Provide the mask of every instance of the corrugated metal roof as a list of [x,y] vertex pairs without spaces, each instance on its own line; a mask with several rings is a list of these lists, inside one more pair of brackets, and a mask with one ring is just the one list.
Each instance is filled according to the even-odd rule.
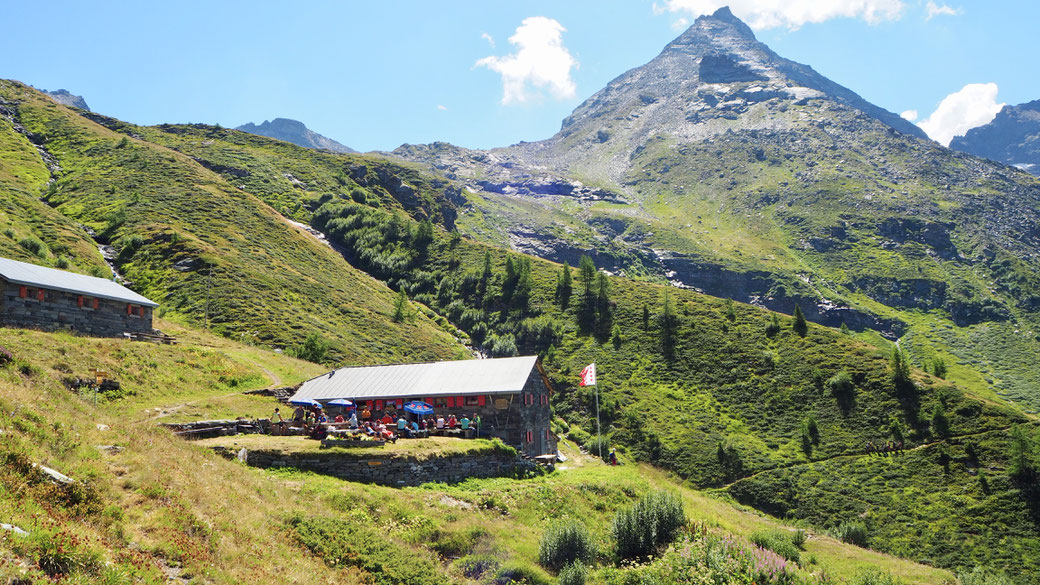
[[317,400],[329,400],[338,398],[367,399],[451,396],[521,392],[537,362],[537,356],[439,362],[429,363],[341,368],[304,382],[292,399],[309,398]]
[[92,296],[100,298],[120,301],[157,308],[158,304],[111,280],[78,274],[70,272],[17,261],[6,258],[0,258],[0,277],[11,283]]

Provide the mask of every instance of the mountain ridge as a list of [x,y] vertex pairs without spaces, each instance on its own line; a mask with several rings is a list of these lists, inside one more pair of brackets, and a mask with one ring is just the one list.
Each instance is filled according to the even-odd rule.
[[339,153],[357,153],[357,151],[336,141],[311,130],[300,121],[284,118],[275,118],[271,120],[266,120],[258,125],[250,122],[234,128],[237,130],[269,137],[285,141],[308,148],[328,150]]
[[951,142],[950,148],[1017,167],[1034,175],[1040,176],[1040,99],[1013,106],[1005,105],[990,123],[968,130],[964,136],[955,136]]

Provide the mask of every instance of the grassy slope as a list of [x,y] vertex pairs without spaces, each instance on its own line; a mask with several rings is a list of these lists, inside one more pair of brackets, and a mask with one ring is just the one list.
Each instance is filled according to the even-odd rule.
[[[453,557],[491,553],[499,563],[546,578],[536,564],[538,534],[552,520],[567,516],[584,520],[605,548],[610,515],[650,489],[673,485],[661,472],[637,465],[609,468],[567,446],[571,469],[530,480],[476,480],[452,487],[437,485],[402,490],[359,485],[305,473],[257,471],[222,459],[201,444],[184,442],[155,427],[156,404],[170,410],[188,400],[200,401],[264,383],[265,372],[275,372],[289,383],[308,376],[316,366],[196,331],[180,331],[186,342],[179,346],[162,346],[2,328],[0,338],[16,357],[16,363],[0,369],[0,454],[7,463],[0,472],[0,519],[30,531],[28,539],[0,534],[0,578],[25,577],[46,582],[44,570],[66,572],[70,583],[163,583],[169,574],[210,583],[269,581],[292,583],[381,583],[466,581]],[[878,566],[913,583],[942,583],[949,573],[838,543],[822,535],[812,535],[805,549],[830,576],[851,577],[867,566]],[[776,523],[683,488],[682,493],[692,519],[744,539],[757,529],[778,527]],[[105,364],[132,394],[93,406],[89,395],[76,395],[63,388],[59,379],[71,372],[80,376],[94,363]],[[83,485],[71,490],[56,489],[19,464],[37,461],[71,476]],[[333,530],[348,528],[353,535],[378,534],[378,546],[354,539],[347,550],[334,548],[338,541],[313,541],[314,530]],[[170,375],[184,376],[182,392],[170,395]],[[617,571],[602,567],[597,581]],[[423,571],[409,577],[412,565]]]
[[[953,366],[967,386],[956,386],[918,373],[920,394],[910,401],[895,394],[888,380],[886,353],[829,330],[813,327],[805,340],[790,332],[789,320],[783,320],[783,331],[771,339],[764,334],[768,313],[737,305],[733,323],[724,317],[723,302],[682,291],[670,291],[680,320],[673,359],[663,358],[656,319],[666,289],[613,279],[614,317],[623,337],[619,348],[604,342],[609,335],[583,333],[575,326],[577,301],[561,313],[552,298],[557,272],[551,264],[534,261],[534,293],[528,313],[520,315],[492,299],[490,306],[459,288],[441,302],[434,297],[443,286],[442,276],[475,278],[484,251],[492,251],[495,288],[500,284],[506,253],[463,241],[454,247],[440,231],[426,256],[411,265],[388,270],[377,261],[357,265],[422,298],[473,335],[481,330],[516,335],[524,320],[540,313],[561,328],[562,336],[546,359],[558,390],[557,411],[587,430],[594,429],[591,392],[574,388],[575,373],[590,360],[600,364],[608,433],[640,457],[667,467],[700,485],[717,485],[766,470],[797,483],[803,476],[799,464],[811,458],[830,473],[865,451],[866,443],[890,441],[889,426],[893,417],[907,429],[911,446],[934,443],[928,420],[935,405],[944,399],[955,436],[1005,428],[1026,418],[975,384],[980,380],[970,364]],[[967,521],[963,507],[925,504],[967,490],[975,515],[992,518],[1018,514],[1018,519],[997,527],[974,544],[961,543],[937,561],[952,567],[1002,562],[999,541],[1011,537],[1026,548],[1036,541],[1024,501],[976,492],[964,474],[954,474],[954,480],[910,487],[935,472],[932,460],[906,457],[894,461],[900,481],[864,477],[853,493],[892,499],[899,492],[910,509],[901,515],[877,512],[871,520],[875,546],[925,560],[934,558],[928,547],[943,541],[941,535],[925,534],[929,546],[907,547],[899,530],[907,518],[922,524],[944,513]],[[202,127],[179,128],[163,137],[169,145],[225,166],[230,159],[249,166],[254,185],[274,183],[281,168],[308,174],[310,183],[334,185],[329,165],[341,159],[256,137]],[[790,512],[828,528],[862,510],[839,504],[847,488],[826,483],[803,497],[804,504]],[[855,398],[844,406],[818,383],[844,369],[856,380]],[[821,439],[807,457],[800,444],[800,426],[811,413],[819,421]],[[407,207],[399,202],[386,203],[385,188],[363,205],[399,212]],[[995,474],[1004,469],[999,441],[991,444]],[[250,162],[257,149],[269,157],[266,171]],[[296,200],[304,210],[314,194],[296,189]],[[720,443],[737,455],[721,462],[716,455]],[[652,315],[649,331],[643,331],[641,312],[645,305]],[[733,489],[740,498],[768,509],[768,503]],[[519,344],[522,351],[540,350],[545,346]],[[288,194],[257,193],[276,201]],[[344,196],[318,198],[334,205]],[[437,201],[438,193],[427,188],[428,200]],[[412,208],[414,216],[429,217],[430,213]],[[354,189],[352,184],[335,189],[333,193]],[[296,207],[291,198],[282,205]],[[365,240],[374,246],[383,240]],[[457,299],[462,305],[446,306]]]
[[[278,213],[185,156],[152,143],[125,138],[86,119],[15,82],[1,82],[0,97],[17,102],[18,122],[44,140],[44,147],[63,167],[58,180],[47,190],[46,200],[57,212],[93,228],[104,239],[112,241],[120,252],[120,270],[138,290],[189,320],[201,323],[207,313],[213,329],[229,335],[246,336],[270,345],[285,346],[298,343],[312,331],[332,340],[333,359],[354,364],[374,360],[409,361],[461,356],[463,350],[451,336],[423,317],[404,324],[391,321],[392,291],[344,262],[340,256],[307,234],[289,225]],[[70,246],[69,252],[84,264],[97,261],[97,255]],[[173,267],[182,261],[183,271]]]

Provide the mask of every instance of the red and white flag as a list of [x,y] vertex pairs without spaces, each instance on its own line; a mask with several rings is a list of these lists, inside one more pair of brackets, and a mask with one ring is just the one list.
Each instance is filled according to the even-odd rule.
[[581,370],[581,377],[580,386],[592,386],[596,385],[596,367],[594,362]]

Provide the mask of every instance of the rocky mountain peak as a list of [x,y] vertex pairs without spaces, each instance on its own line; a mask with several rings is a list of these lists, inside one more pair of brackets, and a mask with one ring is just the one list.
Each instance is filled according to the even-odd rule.
[[305,124],[296,120],[284,118],[276,118],[269,121],[265,121],[258,125],[251,122],[237,127],[236,130],[268,137],[288,142],[308,148],[321,149],[342,153],[355,153],[358,152],[334,140],[324,136],[307,128]]
[[87,104],[82,96],[72,94],[72,93],[65,89],[54,90],[56,91],[42,90],[41,91],[56,101],[66,106],[78,108],[87,111],[91,111]]

